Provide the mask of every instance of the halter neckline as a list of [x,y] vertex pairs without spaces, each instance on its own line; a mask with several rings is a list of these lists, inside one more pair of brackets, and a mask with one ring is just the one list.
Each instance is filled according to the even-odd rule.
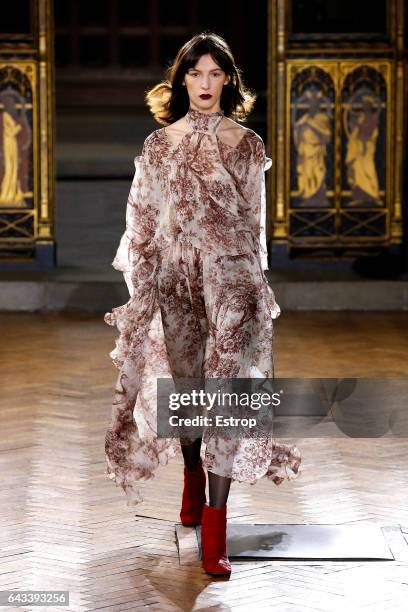
[[215,133],[218,126],[224,116],[224,112],[222,110],[208,113],[205,113],[196,109],[190,107],[185,117],[188,124],[192,130],[197,131],[208,133]]

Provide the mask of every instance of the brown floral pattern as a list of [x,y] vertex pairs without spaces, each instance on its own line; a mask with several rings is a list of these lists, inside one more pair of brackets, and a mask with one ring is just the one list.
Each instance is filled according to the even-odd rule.
[[[249,128],[236,147],[223,143],[216,130],[223,117],[222,112],[206,114],[190,109],[185,117],[191,128],[176,147],[168,141],[162,128],[146,137],[141,155],[135,158],[135,174],[130,190],[126,212],[126,227],[112,265],[123,273],[130,293],[130,301],[105,314],[105,321],[119,330],[115,348],[110,355],[119,372],[115,389],[111,422],[106,433],[105,445],[108,476],[125,490],[129,506],[143,501],[137,482],[152,478],[158,465],[164,465],[181,450],[179,438],[157,438],[157,378],[174,377],[273,377],[273,320],[280,315],[280,309],[263,271],[267,268],[265,226],[265,171],[272,163],[266,156],[262,139]],[[203,461],[207,469],[240,482],[254,482],[265,476],[276,484],[296,478],[300,472],[301,455],[296,446],[283,444],[271,437],[230,439],[207,428],[203,438]]]

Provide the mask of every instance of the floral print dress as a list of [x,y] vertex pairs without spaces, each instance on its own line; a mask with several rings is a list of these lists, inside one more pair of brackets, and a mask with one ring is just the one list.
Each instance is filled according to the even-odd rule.
[[[123,273],[130,295],[129,301],[105,314],[105,321],[119,330],[116,346],[110,355],[119,371],[112,409],[112,419],[105,437],[107,475],[125,490],[128,506],[143,501],[138,482],[152,478],[158,465],[164,465],[181,450],[180,438],[158,438],[157,433],[157,378],[236,378],[274,378],[273,347],[273,320],[279,316],[280,309],[264,274],[267,264],[265,225],[265,172],[273,163],[265,154],[264,143],[257,133],[247,128],[236,146],[223,142],[217,129],[224,116],[223,111],[206,113],[190,108],[184,117],[189,129],[178,144],[171,143],[164,128],[157,129],[145,139],[141,155],[135,158],[135,172],[126,208],[126,227],[112,265]],[[213,473],[231,478],[235,481],[255,484],[259,478],[266,477],[276,484],[296,478],[300,472],[301,454],[296,446],[284,444],[270,436],[233,439],[204,430],[202,453],[204,466]]]

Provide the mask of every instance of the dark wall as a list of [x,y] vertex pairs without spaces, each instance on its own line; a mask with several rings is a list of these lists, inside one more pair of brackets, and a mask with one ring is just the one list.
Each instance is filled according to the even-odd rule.
[[99,0],[97,12],[92,3],[75,0],[55,1],[55,38],[57,97],[57,107],[82,106],[133,106],[143,104],[143,91],[162,78],[165,67],[171,62],[181,45],[198,32],[209,29],[225,37],[231,47],[237,63],[243,71],[246,83],[260,94],[260,102],[266,97],[267,81],[267,0],[257,0],[251,3],[246,0],[172,0],[139,0],[133,3],[126,0]]

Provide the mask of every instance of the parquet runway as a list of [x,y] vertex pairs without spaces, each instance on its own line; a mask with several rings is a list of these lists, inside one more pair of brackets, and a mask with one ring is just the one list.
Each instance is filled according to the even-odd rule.
[[[199,561],[191,565],[179,565],[174,529],[178,517],[182,483],[182,461],[178,456],[144,487],[145,502],[134,508],[126,507],[124,493],[105,477],[104,440],[117,372],[107,355],[114,345],[116,330],[105,325],[101,314],[59,314],[1,314],[0,376],[1,380],[0,492],[1,516],[0,590],[70,590],[70,606],[52,610],[90,611],[165,610],[302,611],[408,611],[408,440],[404,437],[295,439],[303,455],[303,474],[297,481],[279,486],[261,481],[254,485],[232,484],[228,508],[229,522],[377,524],[385,527],[394,541],[395,562],[319,562],[267,561],[234,563],[230,581],[212,579],[203,572]],[[408,377],[408,312],[287,312],[277,320],[275,328],[276,376],[289,377]],[[3,608],[10,610],[49,610],[40,607]]]

